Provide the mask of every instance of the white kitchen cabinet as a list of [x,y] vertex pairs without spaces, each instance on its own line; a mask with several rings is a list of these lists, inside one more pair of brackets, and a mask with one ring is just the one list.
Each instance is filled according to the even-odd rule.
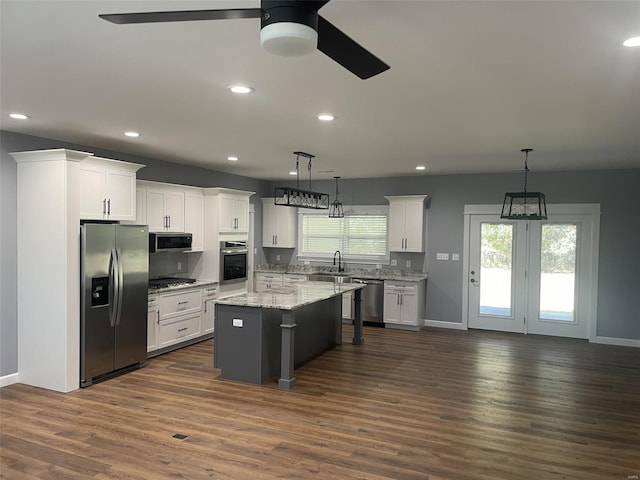
[[185,232],[184,219],[185,196],[184,191],[169,189],[166,190],[153,188],[146,188],[146,218],[150,232]]
[[184,231],[192,234],[192,251],[196,252],[204,250],[204,197],[201,190],[185,190],[184,227]]
[[263,206],[263,247],[292,248],[296,248],[296,232],[297,208],[278,206],[274,205],[274,198],[262,198]]
[[353,296],[352,292],[347,292],[342,295],[342,320],[353,320]]
[[424,202],[428,195],[411,195],[409,196],[388,196],[384,197],[389,201],[389,250],[400,252],[424,252],[425,234],[425,209]]
[[173,345],[197,338],[202,335],[202,289],[190,289],[167,293],[159,294],[159,314],[157,347],[160,349]]
[[424,312],[426,292],[425,288],[426,284],[425,281],[416,282],[398,281],[384,281],[384,318],[385,326],[393,328],[407,328],[415,330],[421,329],[424,325]]
[[218,289],[216,285],[211,287],[207,287],[203,289],[203,301],[202,324],[202,331],[203,335],[214,333],[215,321],[215,305],[217,298]]
[[136,173],[143,165],[95,157],[90,157],[80,163],[79,171],[80,175],[80,218],[91,220],[107,220],[134,221],[136,217]]
[[249,201],[248,197],[229,193],[222,193],[220,196],[220,208],[219,233],[248,233],[248,228]]
[[161,320],[159,324],[158,341],[159,348],[163,348],[190,340],[194,339],[201,336],[201,316],[199,312],[195,314],[184,315],[166,320]]
[[277,273],[264,273],[260,272],[254,274],[254,289],[257,293],[261,293],[269,290],[273,288],[281,287],[283,284],[283,274]]
[[155,351],[158,347],[158,336],[159,316],[158,295],[149,295],[148,302],[147,334],[147,352]]

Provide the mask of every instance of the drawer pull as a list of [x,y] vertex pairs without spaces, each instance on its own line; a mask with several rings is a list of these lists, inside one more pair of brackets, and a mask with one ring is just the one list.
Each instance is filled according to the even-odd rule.
[[177,303],[179,304],[177,305],[181,305],[186,304],[189,302],[187,301],[182,301]]
[[181,332],[187,330],[187,327],[183,327],[183,328],[178,329],[178,332]]

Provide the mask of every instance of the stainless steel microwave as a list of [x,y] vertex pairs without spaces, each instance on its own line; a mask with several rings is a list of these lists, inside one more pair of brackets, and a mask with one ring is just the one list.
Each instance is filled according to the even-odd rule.
[[149,233],[149,253],[173,251],[181,252],[190,251],[192,247],[192,234],[188,233],[180,233],[161,232],[157,233]]

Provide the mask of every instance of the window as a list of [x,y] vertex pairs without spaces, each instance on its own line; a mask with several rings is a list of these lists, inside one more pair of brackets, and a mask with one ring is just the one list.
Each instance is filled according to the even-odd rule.
[[298,257],[318,259],[327,258],[333,258],[335,250],[340,250],[344,259],[364,263],[377,263],[388,261],[387,240],[387,217],[388,207],[383,206],[373,207],[345,207],[345,217],[341,219],[329,218],[327,212],[300,210],[299,217]]

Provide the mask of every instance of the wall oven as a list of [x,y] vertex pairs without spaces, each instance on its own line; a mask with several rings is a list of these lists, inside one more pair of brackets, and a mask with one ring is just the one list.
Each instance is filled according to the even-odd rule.
[[224,241],[220,243],[220,269],[219,284],[246,281],[247,279],[248,249],[246,241]]

